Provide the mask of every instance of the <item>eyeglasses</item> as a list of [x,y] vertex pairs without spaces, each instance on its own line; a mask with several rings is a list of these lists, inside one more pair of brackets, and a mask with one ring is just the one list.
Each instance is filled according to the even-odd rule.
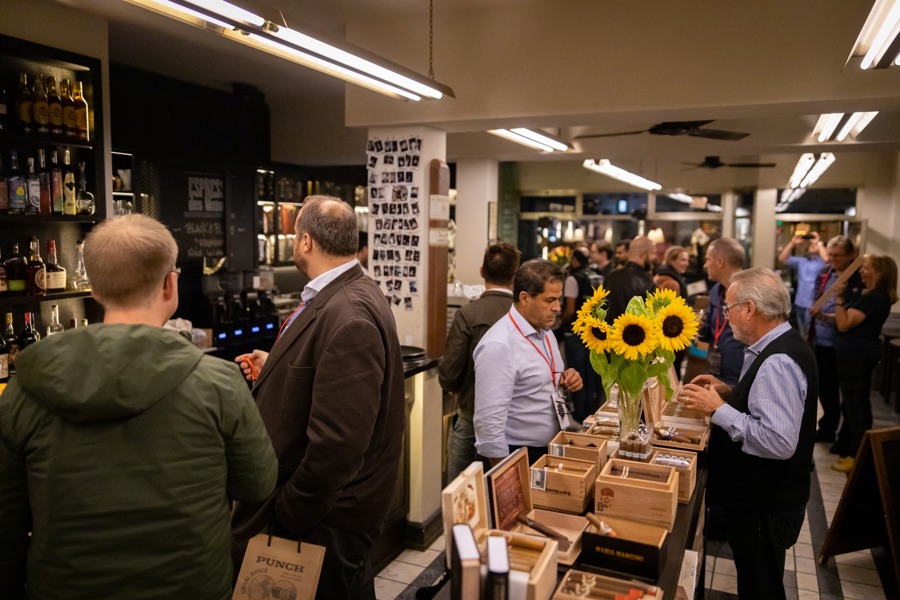
[[175,273],[177,279],[180,275],[181,273],[181,269],[180,267],[176,267],[169,271]]
[[733,308],[742,304],[749,302],[750,301],[742,301],[730,305],[728,304],[723,304],[721,308],[723,314],[726,320],[729,319],[729,311]]

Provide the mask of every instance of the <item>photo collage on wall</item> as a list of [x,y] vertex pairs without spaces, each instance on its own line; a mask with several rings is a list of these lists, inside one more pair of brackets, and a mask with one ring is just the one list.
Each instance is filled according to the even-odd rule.
[[369,226],[371,274],[393,306],[401,307],[411,312],[419,296],[420,242],[422,228],[421,199],[415,175],[420,166],[421,137],[393,139],[371,138],[367,144]]

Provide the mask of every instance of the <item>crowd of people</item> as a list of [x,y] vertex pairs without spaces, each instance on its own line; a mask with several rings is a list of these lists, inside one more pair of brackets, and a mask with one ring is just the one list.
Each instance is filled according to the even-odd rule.
[[[293,256],[297,269],[308,278],[298,307],[284,323],[272,348],[236,357],[237,366],[205,355],[177,333],[162,327],[178,308],[178,248],[169,230],[148,216],[128,215],[102,222],[87,236],[84,258],[94,297],[105,309],[104,323],[54,336],[18,355],[17,373],[0,400],[0,598],[105,597],[112,590],[127,598],[229,598],[249,540],[260,532],[325,547],[317,598],[374,599],[374,577],[370,558],[394,491],[405,429],[404,375],[395,320],[380,288],[364,271],[366,257],[352,207],[334,197],[310,196],[296,216]],[[892,257],[859,254],[851,238],[837,236],[823,244],[817,232],[792,238],[778,259],[798,274],[794,298],[780,275],[767,268],[747,268],[744,246],[729,237],[710,241],[702,264],[711,283],[698,340],[708,345],[706,372],[686,381],[678,395],[682,404],[710,415],[708,503],[724,513],[725,535],[733,551],[740,598],[782,598],[785,551],[797,541],[810,491],[810,468],[815,442],[832,444],[836,470],[849,473],[866,430],[872,427],[871,380],[881,352],[880,331],[897,299],[898,269]],[[483,295],[456,311],[438,369],[439,382],[457,403],[447,443],[449,479],[477,460],[489,468],[520,447],[536,462],[558,431],[577,428],[603,402],[603,389],[585,348],[570,330],[578,309],[601,283],[609,292],[608,322],[624,312],[629,300],[661,288],[688,298],[689,249],[671,245],[659,261],[655,243],[640,235],[615,245],[601,240],[570,249],[567,268],[543,259],[522,260],[520,251],[508,243],[489,244],[482,259]]]

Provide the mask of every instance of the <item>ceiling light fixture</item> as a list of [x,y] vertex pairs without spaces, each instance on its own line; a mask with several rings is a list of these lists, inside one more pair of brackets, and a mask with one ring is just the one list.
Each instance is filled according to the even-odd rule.
[[880,69],[895,65],[900,65],[900,0],[877,0],[873,6],[852,50],[847,62],[854,57],[862,57],[860,67],[865,70],[871,68]]
[[584,161],[583,166],[588,169],[649,191],[654,191],[662,189],[662,185],[613,165],[606,159],[597,160],[589,159]]
[[546,133],[524,128],[514,128],[510,129],[500,129],[488,130],[489,133],[532,148],[546,152],[564,152],[570,149],[568,144],[556,137]]
[[346,43],[325,42],[318,38],[278,24],[262,15],[244,9],[224,0],[124,0],[131,3],[164,15],[208,30],[213,29],[224,37],[308,67],[349,82],[393,97],[416,101],[423,99],[441,99],[444,95],[454,97],[450,88],[371,53]]
[[802,155],[798,162],[790,179],[789,184],[791,189],[802,188],[806,188],[813,184],[831,165],[835,161],[835,157],[833,153],[828,152],[819,154],[818,160],[813,153],[806,153]]
[[878,114],[877,110],[870,112],[838,113],[827,113],[820,116],[813,130],[812,134],[820,143],[828,141],[842,142],[849,136],[854,140]]

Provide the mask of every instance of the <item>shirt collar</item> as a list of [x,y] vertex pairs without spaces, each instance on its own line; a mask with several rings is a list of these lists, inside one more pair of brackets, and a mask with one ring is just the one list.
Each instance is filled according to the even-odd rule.
[[321,290],[338,277],[361,263],[355,258],[318,276],[306,284],[301,294],[301,298],[304,304],[309,303]]
[[533,335],[541,339],[542,335],[550,332],[549,328],[539,332],[525,319],[513,304],[510,310],[510,314],[518,325],[524,335],[529,336]]
[[786,321],[780,324],[764,335],[754,344],[746,348],[745,352],[749,352],[756,356],[757,356],[775,339],[783,334],[791,328],[790,323]]

